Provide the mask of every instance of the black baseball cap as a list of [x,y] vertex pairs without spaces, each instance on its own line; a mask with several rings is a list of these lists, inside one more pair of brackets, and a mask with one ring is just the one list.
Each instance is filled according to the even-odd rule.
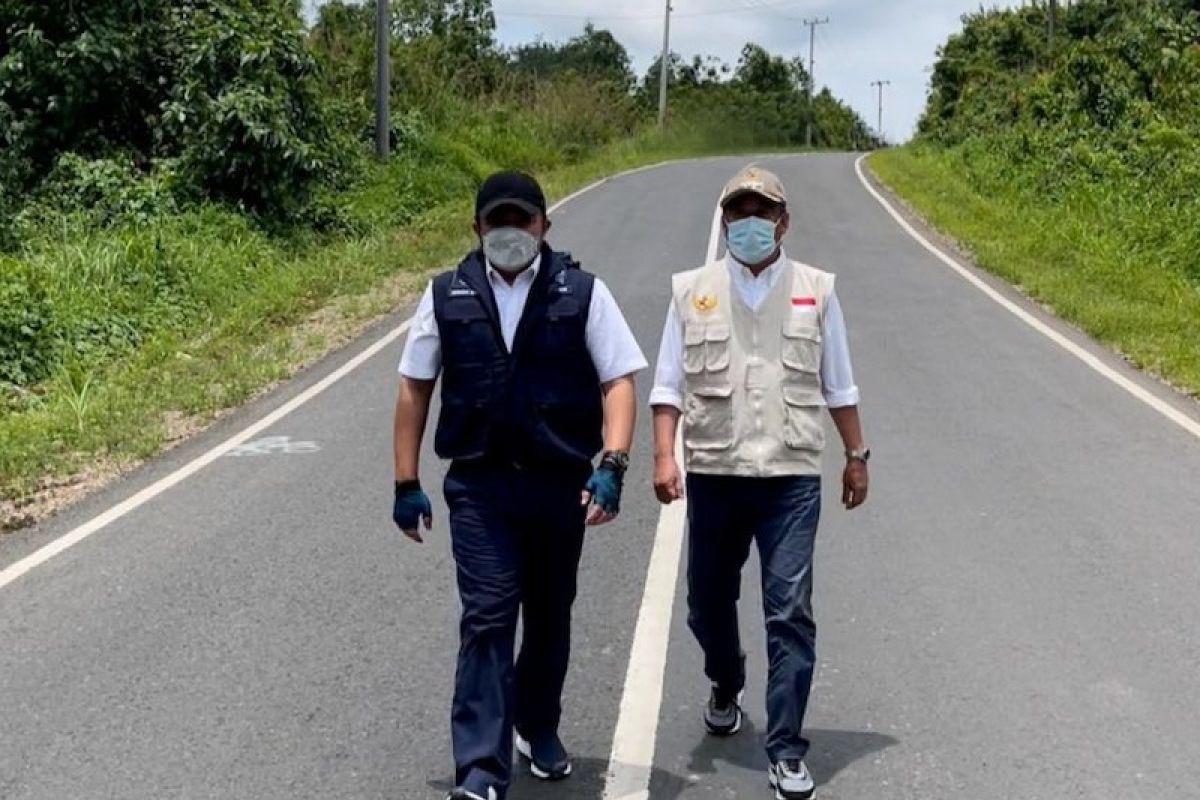
[[505,171],[493,175],[486,179],[477,194],[475,210],[477,220],[486,218],[490,213],[501,206],[512,205],[531,215],[540,214],[546,216],[546,199],[541,187],[534,178],[521,172]]

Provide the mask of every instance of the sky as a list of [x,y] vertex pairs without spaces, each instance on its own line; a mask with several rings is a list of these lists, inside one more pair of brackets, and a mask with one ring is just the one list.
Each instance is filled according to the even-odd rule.
[[[1020,5],[1017,1],[971,0],[672,0],[671,49],[689,59],[693,54],[712,55],[734,66],[744,43],[753,41],[784,57],[809,57],[809,32],[804,19],[830,20],[816,29],[814,76],[818,90],[824,86],[853,107],[873,129],[877,125],[878,90],[871,85],[874,80],[891,81],[883,90],[883,130],[888,141],[903,142],[911,136],[925,105],[929,74],[938,46],[961,27],[961,16],[982,7]],[[641,77],[662,48],[664,0],[493,0],[499,43],[510,47],[541,37],[547,41],[563,41],[580,32],[587,21],[612,32],[631,54],[635,72]]]

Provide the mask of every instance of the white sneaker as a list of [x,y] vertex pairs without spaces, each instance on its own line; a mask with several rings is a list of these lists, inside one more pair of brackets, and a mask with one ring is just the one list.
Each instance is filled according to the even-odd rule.
[[496,790],[492,787],[488,787],[486,798],[474,792],[469,791],[461,787],[458,787],[447,795],[446,800],[497,800],[498,796]]
[[785,759],[771,766],[768,773],[770,783],[775,792],[776,800],[810,800],[815,797],[815,784],[803,760],[797,759]]
[[526,739],[519,732],[514,735],[516,749],[520,756],[529,761],[531,774],[540,780],[551,781],[563,780],[571,775],[573,767],[569,756],[556,734],[539,738],[536,744]]

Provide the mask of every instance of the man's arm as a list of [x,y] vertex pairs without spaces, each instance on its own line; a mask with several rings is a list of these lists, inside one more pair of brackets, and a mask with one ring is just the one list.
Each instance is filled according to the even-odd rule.
[[864,449],[865,444],[858,407],[853,405],[839,408],[830,408],[829,412],[837,429],[844,446],[847,451]]
[[421,543],[420,529],[422,521],[427,531],[432,523],[432,506],[419,484],[419,456],[433,390],[441,367],[440,337],[435,314],[431,284],[425,291],[414,317],[402,356],[399,371],[401,376],[394,420],[394,473],[396,484],[393,517],[396,524],[410,539]]
[[[870,483],[866,461],[858,458],[848,458],[843,477],[843,491],[842,502],[849,511],[861,506],[866,500]],[[830,413],[841,438],[846,451],[861,451],[864,447],[864,442],[859,413],[857,405],[838,408],[830,408]]]
[[684,484],[681,470],[676,457],[676,440],[683,401],[685,382],[683,359],[683,324],[672,301],[669,305],[663,331],[656,370],[655,383],[650,399],[653,410],[654,456],[654,488],[657,499],[665,505],[684,497]]
[[[628,454],[632,446],[636,420],[636,374],[647,366],[645,358],[615,299],[603,281],[597,278],[593,287],[586,332],[587,348],[601,383],[604,411],[604,450]],[[617,516],[624,475],[622,471],[605,470],[602,465],[591,478],[582,496],[583,505],[591,505],[587,517],[588,525],[603,525]]]
[[682,474],[676,456],[676,440],[681,411],[672,405],[654,405],[653,409],[654,449],[655,469],[654,486],[656,496],[661,503],[668,504],[685,496]]
[[396,480],[393,519],[407,537],[418,543],[422,542],[421,525],[428,531],[432,525],[432,507],[419,482],[419,456],[435,381],[423,380],[402,376],[394,417],[394,468]]
[[394,423],[394,461],[396,481],[401,483],[419,480],[419,456],[432,396],[436,381],[422,380],[401,376],[400,388],[396,405]]
[[636,387],[635,378],[632,374],[610,381],[602,386],[604,397],[604,446],[606,451],[630,452],[632,445],[636,421]]
[[[821,374],[825,397],[833,420],[846,451],[861,451],[865,446],[858,406],[860,393],[854,381],[846,325],[836,294],[830,294],[823,324],[823,351]],[[868,493],[869,479],[866,461],[856,458],[848,458],[843,474],[843,503],[849,511],[864,504]]]
[[[606,452],[628,453],[631,449],[636,419],[636,387],[634,375],[630,374],[604,383],[601,388],[604,396],[604,448]],[[600,507],[605,494],[601,493],[599,501],[592,493],[599,488],[590,481],[582,496],[582,504],[590,507],[586,521],[589,526],[603,525],[615,519],[618,513],[613,508]],[[616,480],[618,501],[624,475],[615,473],[611,479]],[[599,472],[591,480],[598,480]]]

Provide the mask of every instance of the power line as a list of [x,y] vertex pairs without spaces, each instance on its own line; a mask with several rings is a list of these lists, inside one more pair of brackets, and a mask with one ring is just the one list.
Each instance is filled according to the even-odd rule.
[[[593,13],[586,14],[557,12],[532,9],[502,10],[493,9],[493,15],[499,17],[508,16],[542,18],[624,20],[652,20],[660,18],[658,14],[615,14]],[[686,12],[673,12],[674,17],[694,17],[717,16],[748,11],[762,10],[797,5],[800,0],[779,0],[772,2],[749,4],[736,4],[725,8],[701,10]]]
[[803,17],[790,15],[783,12],[789,4],[772,2],[756,2],[753,8],[756,10],[760,10],[765,14],[775,18],[800,22],[804,21]]

